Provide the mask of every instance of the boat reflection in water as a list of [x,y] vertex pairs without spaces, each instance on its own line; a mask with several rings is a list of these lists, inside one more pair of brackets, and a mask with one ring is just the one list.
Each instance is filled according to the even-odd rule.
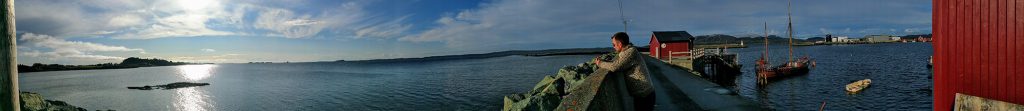
[[[175,97],[175,101],[173,105],[175,110],[184,111],[204,111],[214,109],[214,106],[210,97],[205,90],[197,89],[201,87],[190,87],[186,88],[181,88],[173,89],[176,93]],[[205,79],[209,77],[216,66],[208,64],[206,65],[186,65],[177,67],[179,71],[180,76],[186,79],[193,81],[197,81]]]

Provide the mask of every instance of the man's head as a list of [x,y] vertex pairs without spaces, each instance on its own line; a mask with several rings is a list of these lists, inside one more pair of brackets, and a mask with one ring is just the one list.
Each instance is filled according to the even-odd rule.
[[612,40],[613,46],[616,52],[620,52],[626,48],[626,46],[631,45],[632,45],[629,41],[629,35],[624,32],[617,32],[612,36]]

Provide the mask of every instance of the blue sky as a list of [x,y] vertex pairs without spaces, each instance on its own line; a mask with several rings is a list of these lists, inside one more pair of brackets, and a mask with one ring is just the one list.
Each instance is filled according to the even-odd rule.
[[[47,0],[20,0],[15,2],[17,23],[19,62],[23,64],[39,63],[88,64],[115,62],[127,57],[159,58],[189,62],[237,63],[255,61],[294,62],[398,58],[492,52],[497,51],[566,48],[608,47],[610,35],[623,29],[617,1],[613,0],[368,0],[293,0],[271,1],[205,0],[85,0],[69,1]],[[786,0],[741,0],[737,1],[701,0],[623,0],[622,5],[634,43],[648,43],[650,31],[685,30],[697,35],[724,34],[741,36],[763,34],[763,23],[768,22],[770,34],[784,33],[786,20]],[[797,0],[792,3],[795,36],[802,38],[831,34],[857,37],[873,34],[931,34],[931,0]]]

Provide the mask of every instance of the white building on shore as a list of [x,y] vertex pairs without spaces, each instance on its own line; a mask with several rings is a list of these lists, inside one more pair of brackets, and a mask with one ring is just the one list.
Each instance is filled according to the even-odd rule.
[[840,43],[852,42],[853,41],[848,38],[850,37],[844,36],[840,36],[831,38],[832,40],[830,41]]

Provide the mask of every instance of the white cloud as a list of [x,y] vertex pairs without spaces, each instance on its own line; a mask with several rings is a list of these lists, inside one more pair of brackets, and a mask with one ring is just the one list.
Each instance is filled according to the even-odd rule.
[[211,49],[205,48],[207,49],[201,49],[201,51],[206,52],[216,52],[216,50],[212,49]]
[[260,11],[259,15],[255,22],[254,27],[260,29],[264,29],[272,31],[276,33],[284,35],[287,38],[299,38],[312,36],[318,34],[328,25],[318,20],[312,20],[310,15],[297,15],[293,12],[289,10],[281,9],[270,8],[262,11]]
[[[351,36],[356,38],[373,37],[398,37],[413,26],[401,22],[404,17],[393,19],[366,12],[363,6],[370,5],[371,1],[346,1],[335,4],[319,5],[315,7],[307,7],[310,3],[273,2],[251,1],[209,0],[159,0],[147,1],[125,0],[94,0],[71,1],[33,0],[31,1],[17,1],[19,15],[17,19],[20,24],[32,24],[19,26],[19,31],[50,35],[63,38],[84,36],[89,37],[108,37],[116,39],[152,39],[172,37],[192,37],[240,35],[245,36],[261,36],[295,38],[304,38],[327,34],[333,37],[347,37]],[[313,1],[291,1],[295,2],[315,2]]]
[[27,50],[23,52],[23,55],[34,57],[59,58],[66,59],[94,59],[99,60],[122,59],[122,57],[111,56],[94,54],[94,52],[135,52],[144,53],[143,49],[128,48],[121,46],[113,46],[94,43],[77,41],[69,41],[51,36],[47,35],[42,35],[30,33],[26,33],[21,35],[20,41],[24,41],[23,45],[30,45],[39,48],[46,48],[52,50],[48,52],[42,52],[38,50]]
[[108,21],[108,26],[117,27],[134,26],[136,25],[143,24],[144,21],[143,18],[138,15],[130,14],[123,14],[125,15],[121,15],[111,18],[109,22]]
[[244,54],[223,54],[222,55],[202,56],[180,56],[166,57],[168,60],[175,61],[193,62],[206,63],[217,63],[234,62],[239,63],[246,62],[248,61]]
[[[585,41],[604,42],[612,33],[623,30],[617,2],[595,2],[587,0],[495,0],[481,5],[476,9],[467,9],[454,14],[447,14],[436,20],[437,25],[415,34],[403,37],[398,40],[416,42],[439,42],[458,49],[482,47],[494,47],[492,49],[502,49],[506,47],[562,45],[567,44],[589,44]],[[644,37],[649,35],[650,31],[669,30],[685,30],[695,35],[717,34],[750,35],[754,32],[763,35],[763,24],[767,22],[770,30],[786,30],[786,1],[707,1],[677,0],[643,0],[641,1],[622,1],[623,8],[626,18],[631,21],[629,25],[630,34],[636,37]],[[815,36],[819,31],[832,32],[824,29],[839,29],[835,26],[854,26],[858,29],[876,25],[918,27],[931,24],[921,24],[930,20],[929,10],[919,7],[927,7],[928,1],[885,1],[887,5],[877,5],[878,1],[803,1],[793,3],[793,25],[796,35]],[[632,42],[647,42],[642,38],[635,38]],[[577,47],[592,47],[592,45]],[[775,34],[780,32],[769,32]]]
[[365,5],[365,3],[353,2],[347,2],[337,6],[324,8],[322,12],[318,13],[299,13],[288,9],[268,7],[257,7],[252,9],[259,13],[258,14],[254,21],[253,26],[256,29],[261,29],[270,31],[269,35],[282,35],[287,38],[302,38],[311,37],[319,34],[325,30],[338,30],[348,32],[357,29],[348,28],[356,23],[365,22],[367,19],[366,13],[360,5]]
[[373,37],[377,37],[386,38],[394,37],[402,35],[413,26],[409,24],[403,24],[401,23],[410,16],[405,16],[388,22],[377,24],[371,24],[371,26],[366,27],[359,29],[355,30],[355,38]]

